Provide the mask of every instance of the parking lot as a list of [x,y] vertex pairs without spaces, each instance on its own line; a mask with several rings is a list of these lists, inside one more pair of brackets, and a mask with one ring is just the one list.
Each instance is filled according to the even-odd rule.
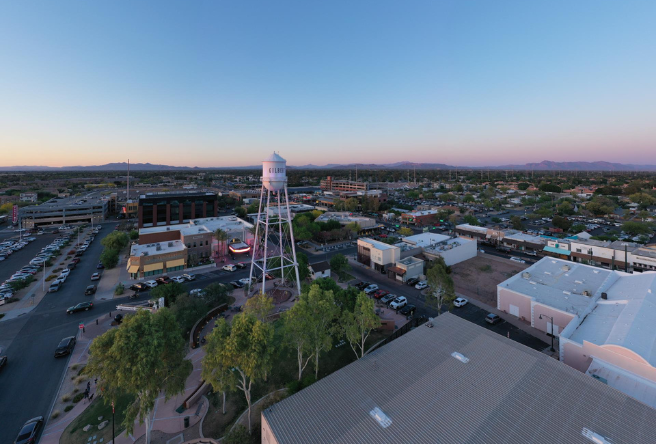
[[[45,234],[41,235],[32,235],[36,240],[30,243],[22,249],[15,252],[9,256],[4,261],[0,261],[0,282],[3,282],[12,276],[17,271],[24,266],[28,265],[29,261],[33,259],[44,247],[52,242],[60,234]],[[12,240],[17,239],[12,237]]]

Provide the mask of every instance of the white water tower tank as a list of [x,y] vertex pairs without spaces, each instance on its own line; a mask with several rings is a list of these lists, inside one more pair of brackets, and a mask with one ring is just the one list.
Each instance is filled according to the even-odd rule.
[[278,191],[283,189],[287,183],[286,168],[286,160],[274,152],[268,159],[263,162],[263,184],[269,191]]

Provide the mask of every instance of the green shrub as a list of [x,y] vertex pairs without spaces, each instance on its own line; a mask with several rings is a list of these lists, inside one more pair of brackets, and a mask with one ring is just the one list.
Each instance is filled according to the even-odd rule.
[[52,419],[55,419],[59,417],[61,413],[59,410],[55,410],[55,412],[54,410],[51,416]]
[[74,405],[69,405],[64,408],[64,412],[68,412],[74,408]]
[[48,282],[57,278],[57,275],[51,274],[53,275],[48,276],[45,280]]
[[62,402],[69,402],[71,398],[71,395],[70,394],[66,394],[64,395],[63,395],[61,399],[62,399]]
[[78,403],[80,401],[84,398],[84,393],[79,393],[75,395],[72,400],[74,403]]
[[119,283],[116,287],[114,291],[114,294],[117,295],[122,295],[124,292],[125,288],[123,284],[124,283]]

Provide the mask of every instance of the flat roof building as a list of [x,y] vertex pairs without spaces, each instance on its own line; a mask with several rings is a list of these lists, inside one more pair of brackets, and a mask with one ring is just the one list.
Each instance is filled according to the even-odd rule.
[[599,381],[530,348],[448,313],[431,320],[432,329],[424,324],[261,412],[262,444],[347,443],[442,443],[446,444],[485,443],[652,444],[654,440],[655,410]]
[[354,215],[348,212],[326,212],[321,215],[314,220],[317,222],[327,222],[331,220],[337,221],[343,226],[347,225],[354,222],[358,224],[361,229],[369,229],[377,227],[377,222],[372,218]]
[[138,217],[138,228],[182,224],[198,218],[213,217],[218,216],[218,196],[215,192],[183,191],[176,192],[156,192],[143,194],[139,196],[137,213]]
[[152,243],[142,245],[136,244],[131,246],[130,255],[127,265],[127,270],[133,279],[140,277],[146,278],[163,274],[170,272],[182,270],[186,267],[187,251],[185,244],[179,240]]
[[19,217],[22,221],[22,226],[27,229],[52,225],[63,225],[73,223],[99,223],[104,221],[107,217],[110,210],[110,203],[115,196],[105,195],[101,192],[95,191],[82,196],[75,196],[63,198],[53,198],[48,201],[41,204],[24,207],[19,210]]

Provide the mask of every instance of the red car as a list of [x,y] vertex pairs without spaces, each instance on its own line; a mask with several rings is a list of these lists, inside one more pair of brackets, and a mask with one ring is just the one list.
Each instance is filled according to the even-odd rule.
[[72,259],[71,262],[72,263],[76,264],[80,262],[82,260],[78,257],[76,257]]
[[76,250],[72,249],[74,250],[71,250],[66,254],[70,255],[74,255],[76,252]]
[[379,299],[388,294],[389,294],[389,291],[380,289],[382,290],[380,290],[376,291],[373,295],[373,296],[375,299]]

